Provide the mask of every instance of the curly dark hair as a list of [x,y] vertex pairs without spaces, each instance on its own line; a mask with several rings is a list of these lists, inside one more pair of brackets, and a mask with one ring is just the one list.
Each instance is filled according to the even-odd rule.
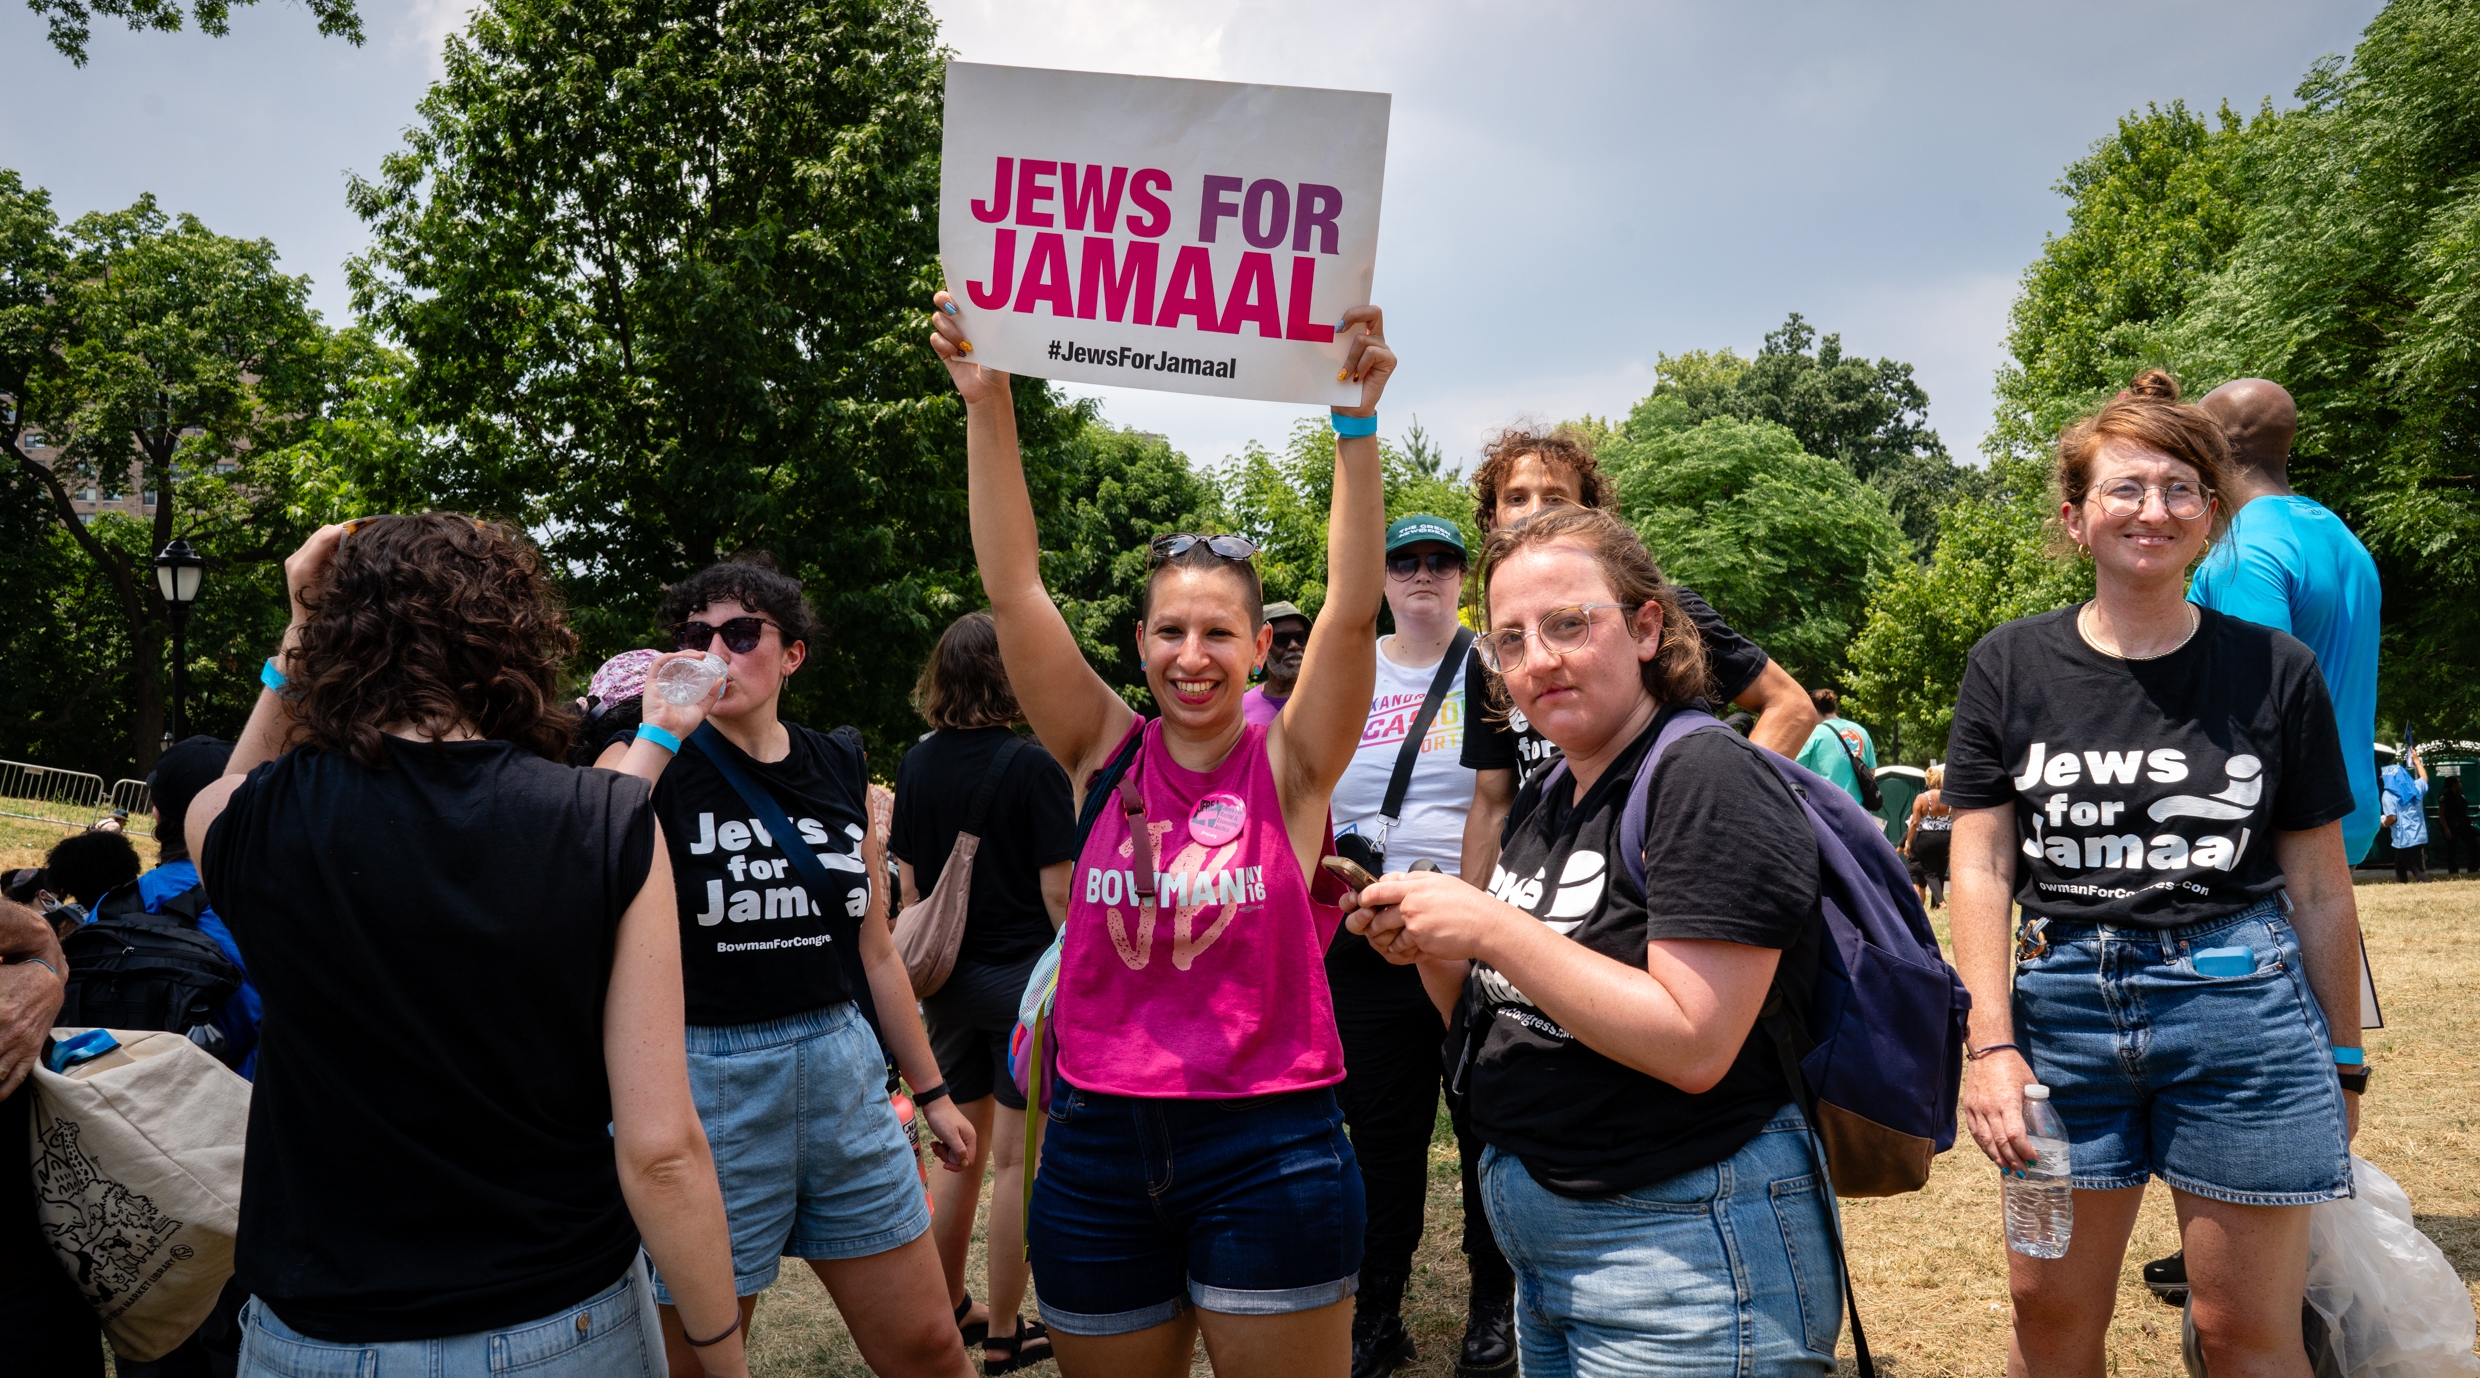
[[66,835],[49,850],[44,863],[45,886],[56,894],[73,899],[90,908],[108,892],[139,877],[143,861],[130,840],[121,832],[91,831]]
[[805,597],[801,582],[780,572],[771,558],[761,553],[747,552],[706,568],[666,588],[662,616],[668,629],[715,602],[732,601],[761,612],[780,626],[785,645],[810,642],[818,636],[817,620]]
[[915,708],[934,728],[966,730],[1009,725],[1023,716],[1000,656],[993,615],[986,611],[975,611],[956,620],[941,635],[923,669],[910,698]]
[[536,549],[514,528],[449,512],[368,521],[340,541],[327,576],[303,598],[309,614],[286,674],[297,701],[294,740],[350,755],[373,770],[386,768],[383,726],[402,723],[433,732],[461,722],[483,738],[508,741],[553,761],[565,759],[578,720],[572,706],[558,695],[558,674],[578,647]]
[[1577,433],[1564,425],[1545,432],[1518,424],[1500,430],[1485,444],[1483,461],[1472,478],[1477,526],[1486,534],[1493,528],[1499,490],[1517,461],[1527,455],[1539,455],[1546,466],[1576,477],[1583,506],[1591,509],[1609,508],[1617,499],[1613,481],[1599,469],[1597,457]]

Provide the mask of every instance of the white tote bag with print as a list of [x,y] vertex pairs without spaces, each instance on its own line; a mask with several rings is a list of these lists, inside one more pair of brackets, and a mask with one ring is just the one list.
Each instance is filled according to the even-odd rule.
[[[95,1311],[115,1354],[132,1361],[152,1361],[180,1345],[207,1318],[232,1272],[250,1084],[178,1033],[112,1030],[121,1046],[60,1073],[35,1069],[31,1154],[39,1225],[57,1257]],[[63,1042],[85,1030],[55,1029],[54,1038]]]

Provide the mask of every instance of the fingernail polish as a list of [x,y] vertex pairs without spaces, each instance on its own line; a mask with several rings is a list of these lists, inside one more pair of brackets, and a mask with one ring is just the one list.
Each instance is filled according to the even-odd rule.
[[968,354],[972,352],[974,346],[968,341],[959,341],[957,347],[959,352]]
[[951,316],[959,314],[958,310],[952,301],[941,303],[942,309]]
[[1350,381],[1350,375],[1348,370],[1339,370],[1335,380],[1339,382],[1346,382]]

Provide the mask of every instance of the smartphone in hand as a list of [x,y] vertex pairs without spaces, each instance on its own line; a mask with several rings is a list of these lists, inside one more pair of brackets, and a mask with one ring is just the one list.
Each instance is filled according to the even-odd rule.
[[1377,879],[1358,863],[1340,855],[1330,854],[1321,858],[1320,865],[1347,883],[1356,894],[1374,884]]

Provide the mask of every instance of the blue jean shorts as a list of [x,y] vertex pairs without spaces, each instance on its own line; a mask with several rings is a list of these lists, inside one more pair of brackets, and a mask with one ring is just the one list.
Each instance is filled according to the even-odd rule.
[[1558,1195],[1541,1186],[1518,1157],[1488,1147],[1480,1168],[1488,1219],[1516,1275],[1518,1347],[1524,1378],[1646,1374],[1683,1375],[1832,1374],[1841,1316],[1841,1282],[1828,1215],[1834,1209],[1832,1189],[1813,1165],[1804,1117],[1787,1104],[1733,1157],[1629,1192],[1588,1199]]
[[287,1327],[263,1301],[253,1296],[241,1309],[238,1378],[478,1378],[520,1372],[531,1378],[656,1378],[666,1372],[665,1355],[646,1262],[642,1253],[626,1274],[597,1294],[542,1318],[502,1329],[428,1340],[351,1344],[312,1339]]
[[1362,1180],[1330,1088],[1239,1099],[1141,1099],[1083,1091],[1061,1082],[1052,1097],[1032,1199],[1028,1241],[1042,1319],[1054,1332],[1095,1336],[1131,1333],[1174,1319],[1190,1305],[1225,1314],[1268,1315],[1317,1310],[1355,1294],[1366,1219]]
[[[2046,922],[2035,940],[2029,919],[2013,990],[2017,1039],[2068,1129],[2073,1186],[2099,1190],[2141,1187],[2153,1176],[2196,1196],[2246,1205],[2297,1207],[2351,1195],[2345,1109],[2332,1058],[2327,1020],[2310,989],[2296,938],[2279,895],[2234,915],[2171,930]],[[2253,967],[2244,975],[2206,975],[2195,969],[2198,951],[2243,947]]]
[[[732,1240],[736,1291],[746,1297],[773,1285],[783,1256],[819,1261],[865,1257],[908,1244],[929,1229],[930,1213],[916,1158],[888,1099],[885,1065],[874,1035],[854,1004],[848,1002],[776,1020],[737,1026],[688,1026],[688,1068],[693,1098],[715,1159]],[[674,1301],[657,1276],[657,1296],[666,1305]]]

